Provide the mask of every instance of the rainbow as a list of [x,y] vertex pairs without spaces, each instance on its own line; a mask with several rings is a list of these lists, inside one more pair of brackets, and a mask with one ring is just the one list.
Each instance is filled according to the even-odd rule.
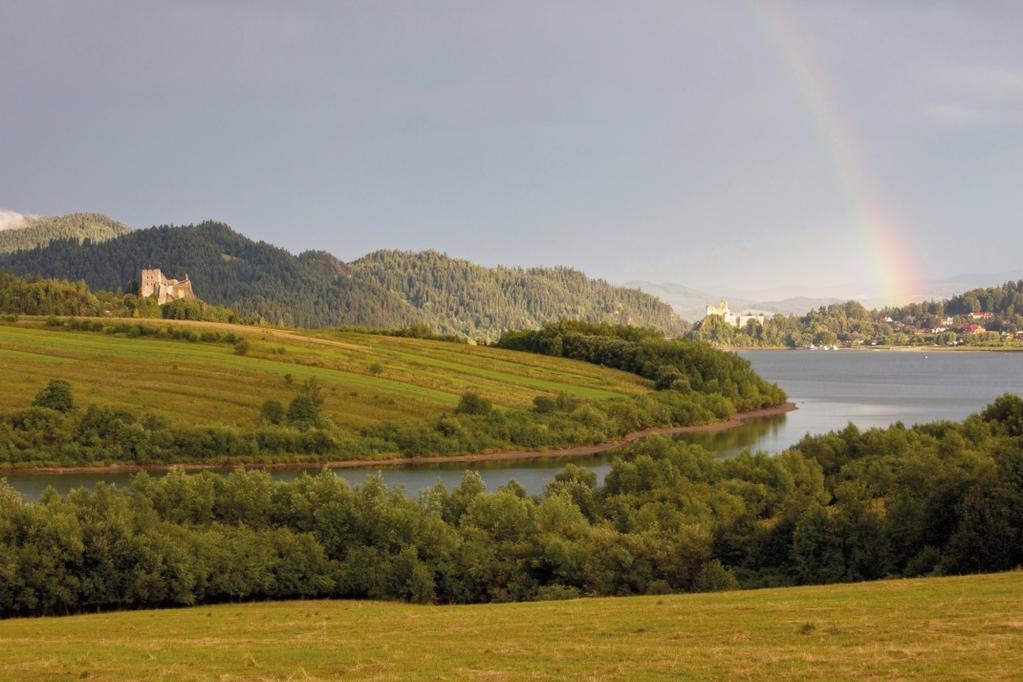
[[832,81],[788,2],[769,0],[755,3],[770,40],[779,50],[792,76],[795,89],[802,99],[824,148],[833,162],[841,191],[845,195],[850,215],[861,248],[867,280],[864,284],[872,287],[886,302],[909,303],[919,291],[919,279],[916,272],[913,251],[906,242],[905,231],[897,217],[887,204],[871,172],[860,143],[855,135]]

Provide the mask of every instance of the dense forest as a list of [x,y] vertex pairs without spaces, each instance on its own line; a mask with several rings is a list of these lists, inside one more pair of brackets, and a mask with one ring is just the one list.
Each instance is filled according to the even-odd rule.
[[45,246],[54,241],[63,240],[71,240],[77,243],[88,241],[95,243],[106,241],[131,232],[130,228],[104,215],[96,213],[73,213],[67,215],[50,217],[32,216],[26,217],[24,225],[14,229],[0,230],[0,254],[29,250]]
[[253,241],[217,222],[183,227],[157,227],[134,232],[103,243],[80,243],[74,239],[56,241],[43,248],[0,255],[0,267],[15,274],[82,280],[95,290],[132,291],[143,267],[160,267],[169,278],[188,274],[198,296],[211,303],[231,307],[246,315],[257,315],[271,323],[305,327],[350,326],[397,328],[422,323],[443,334],[456,334],[475,339],[495,339],[503,330],[536,326],[552,320],[568,318],[649,326],[675,336],[687,328],[668,306],[653,297],[634,290],[615,287],[566,268],[489,269],[433,252],[418,253],[381,251],[347,264],[324,252],[305,252],[297,256],[266,243]]
[[715,590],[1006,570],[1023,564],[1023,400],[1008,394],[966,421],[860,431],[853,426],[824,436],[810,436],[779,457],[746,454],[722,461],[701,447],[658,437],[630,447],[615,461],[602,486],[591,471],[568,464],[537,498],[513,483],[489,493],[476,473],[468,471],[454,490],[438,485],[414,500],[374,479],[355,489],[330,472],[276,483],[264,472],[138,475],[125,490],[101,483],[94,491],[79,489],[63,497],[51,490],[37,503],[28,503],[4,481],[0,481],[0,615],[45,614],[258,599],[331,598],[401,599],[419,602],[462,603]]
[[877,345],[1002,346],[1023,345],[1023,280],[989,288],[972,290],[943,301],[935,301],[871,310],[854,301],[820,307],[801,317],[777,315],[759,324],[752,320],[742,329],[729,324],[717,316],[709,316],[695,326],[688,336],[692,338],[730,346],[771,346],[800,347],[842,344],[848,346],[867,344]]
[[486,268],[436,252],[378,251],[350,263],[354,278],[370,282],[398,295],[419,310],[432,311],[436,328],[441,331],[475,337],[477,330],[488,330],[491,337],[505,330],[535,328],[553,320],[570,319],[652,327],[670,334],[679,334],[685,327],[667,305],[653,297],[635,290],[613,286],[602,280],[591,280],[581,272],[568,268]]

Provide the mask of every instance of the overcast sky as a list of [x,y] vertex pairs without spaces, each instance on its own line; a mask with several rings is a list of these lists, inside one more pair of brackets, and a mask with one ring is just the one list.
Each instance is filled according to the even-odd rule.
[[[434,249],[490,265],[566,264],[618,282],[643,278],[731,292],[870,295],[870,263],[843,173],[797,63],[828,84],[829,101],[872,186],[897,219],[888,228],[897,262],[912,262],[928,277],[1019,269],[1023,257],[1023,2],[812,1],[773,6],[739,2],[289,2],[60,2],[0,0],[0,209],[47,215],[87,209],[103,212],[137,227],[215,219],[290,250],[325,249],[348,261],[377,248]],[[785,51],[794,34],[803,52]]]

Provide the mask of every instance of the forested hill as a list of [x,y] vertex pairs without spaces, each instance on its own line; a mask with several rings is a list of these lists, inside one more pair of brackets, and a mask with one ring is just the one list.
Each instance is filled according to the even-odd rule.
[[887,308],[880,312],[895,319],[953,316],[961,316],[979,313],[991,313],[992,317],[1008,324],[1020,325],[1023,321],[1023,280],[1007,282],[996,287],[973,289],[945,300],[911,304],[896,308]]
[[347,324],[403,326],[424,320],[415,310],[381,288],[368,289],[353,282],[343,264],[324,253],[308,252],[296,257],[285,250],[263,242],[255,242],[219,223],[210,222],[182,227],[163,226],[139,230],[107,242],[80,244],[73,240],[56,241],[44,248],[0,256],[0,268],[16,274],[83,280],[93,289],[128,290],[136,288],[141,267],[159,267],[167,277],[178,278],[188,273],[197,296],[208,302],[235,308],[246,314],[257,314],[274,323],[314,327]]
[[566,318],[654,328],[671,335],[683,332],[683,324],[669,306],[654,297],[636,290],[613,286],[605,281],[589,278],[582,272],[566,267],[524,269],[503,267],[487,268],[433,251],[377,251],[350,263],[354,278],[369,285],[380,286],[427,314],[441,331],[472,336],[480,330],[499,333],[506,330],[539,327],[549,322]]
[[647,294],[613,286],[569,269],[489,269],[433,252],[415,253],[380,251],[346,265],[327,253],[308,251],[297,256],[265,242],[255,242],[220,223],[210,222],[184,227],[161,226],[133,232],[103,243],[81,243],[73,239],[55,241],[43,248],[0,255],[0,268],[16,274],[84,280],[91,288],[113,290],[134,288],[141,267],[160,267],[169,278],[189,275],[197,295],[207,302],[232,307],[242,313],[261,315],[270,322],[312,327],[334,326],[401,327],[411,324],[428,324],[439,332],[494,340],[505,330],[539,326],[547,322],[568,317],[596,322],[610,322],[651,327],[672,336],[684,332],[684,325],[666,304]]
[[67,215],[50,217],[36,216],[26,217],[23,225],[12,229],[0,230],[0,253],[9,253],[32,249],[49,244],[56,240],[64,240],[102,242],[131,232],[129,227],[107,216],[96,213],[72,213]]

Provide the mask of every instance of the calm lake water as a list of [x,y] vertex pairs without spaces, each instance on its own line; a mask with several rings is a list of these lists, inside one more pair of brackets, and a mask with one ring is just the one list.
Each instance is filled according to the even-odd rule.
[[[807,433],[821,433],[841,428],[852,422],[863,428],[886,426],[901,421],[907,424],[945,419],[958,420],[976,412],[1004,392],[1023,393],[1023,353],[981,352],[903,352],[741,351],[763,377],[780,385],[799,409],[784,415],[751,422],[732,430],[711,434],[687,434],[677,437],[701,444],[722,456],[731,456],[745,449],[778,453],[796,442]],[[356,484],[379,471],[387,484],[403,486],[411,496],[441,480],[449,488],[456,485],[467,467],[478,470],[491,491],[513,479],[532,493],[539,493],[567,461],[547,459],[518,463],[441,464],[396,468],[337,470],[337,474]],[[125,484],[131,474],[8,475],[9,482],[29,499],[36,499],[49,484],[62,493],[74,487],[95,485],[98,480]],[[571,461],[592,468],[602,479],[615,455],[610,453]],[[274,471],[270,474],[277,480],[290,480],[301,474],[295,471]]]

